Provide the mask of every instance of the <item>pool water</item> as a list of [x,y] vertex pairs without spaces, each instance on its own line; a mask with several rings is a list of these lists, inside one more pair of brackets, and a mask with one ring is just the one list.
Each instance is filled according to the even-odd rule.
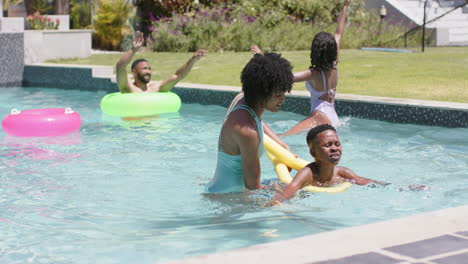
[[[170,114],[151,119],[136,121],[126,121],[104,115],[99,108],[99,101],[106,93],[40,88],[4,88],[0,100],[0,117],[6,116],[12,108],[22,109],[56,107],[70,107],[81,114],[83,122],[80,132],[58,138],[14,138],[0,131],[0,263],[155,263],[280,240],[405,216],[423,212],[466,204],[468,200],[468,129],[454,129],[397,124],[353,118],[343,118],[346,124],[338,129],[343,146],[343,155],[340,165],[348,167],[362,176],[393,184],[383,187],[365,187],[355,186],[345,192],[336,194],[302,193],[280,207],[266,208],[262,206],[272,196],[270,192],[254,192],[250,194],[213,196],[202,195],[205,185],[212,177],[216,163],[218,135],[226,109],[222,107],[193,104],[183,104],[179,114]],[[304,116],[279,111],[265,114],[264,118],[276,132],[284,132]],[[304,134],[284,138],[294,152],[304,159],[310,159]],[[276,176],[270,162],[265,155],[262,159],[262,179],[275,182]],[[412,190],[409,185],[425,185],[422,190]]]

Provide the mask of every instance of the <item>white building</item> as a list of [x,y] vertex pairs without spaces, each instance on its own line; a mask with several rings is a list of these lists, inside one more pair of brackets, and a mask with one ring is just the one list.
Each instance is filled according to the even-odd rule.
[[[447,46],[468,45],[468,5],[466,0],[364,0],[367,8],[380,8],[384,5],[388,13],[385,19],[391,23],[399,22],[408,25],[409,28],[423,24],[424,10],[424,5],[426,5],[426,21],[435,20],[426,25],[427,28],[435,29],[434,39],[437,46]],[[455,8],[459,6],[464,6],[456,9]]]

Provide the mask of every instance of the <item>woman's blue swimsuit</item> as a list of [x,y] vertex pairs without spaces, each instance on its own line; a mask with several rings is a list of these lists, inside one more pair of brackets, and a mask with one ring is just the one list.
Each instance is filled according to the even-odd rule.
[[[214,177],[211,182],[207,186],[206,191],[212,193],[217,193],[240,192],[244,190],[244,180],[241,155],[230,155],[222,151],[220,146],[219,146],[216,169]],[[258,150],[260,156],[264,154],[263,139],[263,129],[261,121],[250,107],[246,105],[238,105],[231,110],[226,116],[226,117],[231,113],[239,109],[242,109],[250,113],[255,120],[260,142]]]

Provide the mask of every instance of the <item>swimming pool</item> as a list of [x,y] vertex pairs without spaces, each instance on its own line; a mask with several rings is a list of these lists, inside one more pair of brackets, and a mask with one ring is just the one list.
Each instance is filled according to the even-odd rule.
[[[0,178],[0,228],[2,236],[0,243],[0,263],[153,263],[295,237],[465,204],[468,199],[468,154],[468,129],[454,129],[397,124],[353,118],[344,118],[346,124],[338,130],[343,146],[343,157],[340,165],[349,167],[362,176],[393,183],[385,187],[373,188],[356,186],[344,193],[336,194],[319,194],[303,193],[282,207],[264,208],[259,205],[268,199],[269,193],[255,193],[249,196],[232,195],[221,198],[212,198],[201,195],[205,185],[212,177],[216,161],[217,137],[226,108],[218,106],[204,106],[196,104],[184,104],[179,114],[162,116],[156,119],[130,122],[104,116],[99,109],[99,101],[105,93],[41,88],[7,88],[2,90],[0,101],[0,116],[4,117],[13,108],[71,107],[82,115],[83,123],[81,132],[61,138],[13,138],[0,131]],[[281,112],[277,114],[267,113],[264,118],[275,131],[283,132],[303,116]],[[304,135],[284,138],[295,153],[304,158],[309,158]],[[268,158],[262,157],[262,179],[275,179],[275,174]],[[428,185],[428,190],[411,191],[406,187],[411,184]]]

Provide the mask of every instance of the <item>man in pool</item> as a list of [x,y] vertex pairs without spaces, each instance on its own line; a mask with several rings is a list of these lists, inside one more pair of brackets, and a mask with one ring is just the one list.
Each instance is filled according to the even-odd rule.
[[342,147],[336,131],[334,127],[328,124],[322,124],[313,128],[308,132],[306,140],[311,154],[315,161],[309,164],[298,172],[292,181],[286,186],[284,190],[279,190],[268,205],[276,205],[291,198],[298,190],[307,185],[324,187],[331,186],[347,181],[360,185],[365,185],[371,183],[384,184],[384,183],[358,176],[358,175],[348,168],[337,166],[341,157],[342,151]]
[[118,87],[121,93],[155,92],[168,92],[181,80],[189,73],[193,66],[201,57],[206,56],[207,52],[206,50],[197,50],[192,57],[173,74],[168,78],[160,82],[155,83],[150,81],[151,77],[151,67],[148,61],[144,59],[138,59],[133,62],[131,66],[131,70],[134,78],[134,80],[129,79],[127,74],[126,67],[136,52],[140,49],[144,42],[143,33],[139,31],[137,31],[132,44],[132,49],[124,53],[117,63],[116,66],[116,72]]

